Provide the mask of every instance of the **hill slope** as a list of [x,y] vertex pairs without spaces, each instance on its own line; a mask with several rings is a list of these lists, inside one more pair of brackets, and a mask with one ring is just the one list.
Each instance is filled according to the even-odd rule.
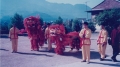
[[[38,15],[40,15],[44,20],[49,21],[54,20],[59,16],[60,16],[64,19],[79,18],[77,17],[82,18],[86,18],[86,12],[85,12],[86,10],[86,5],[82,4],[70,5],[72,4],[65,4],[51,3],[44,0],[1,0],[1,16],[12,16],[16,13],[18,13],[22,15],[24,16],[22,17],[28,17],[26,16],[35,15],[33,16]],[[89,10],[92,8],[88,7],[87,8]],[[89,16],[90,18],[90,15]]]

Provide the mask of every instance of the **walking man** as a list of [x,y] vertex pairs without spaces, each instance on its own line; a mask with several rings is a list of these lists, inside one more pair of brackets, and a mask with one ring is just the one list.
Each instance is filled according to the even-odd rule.
[[120,31],[120,25],[116,24],[118,25],[115,25],[115,29],[113,29],[111,34],[112,46],[111,44],[113,51],[113,56],[111,57],[112,61],[117,62],[116,56],[119,54],[120,47],[119,49],[120,43],[120,34],[119,29]]
[[82,49],[82,59],[84,59],[80,62],[86,62],[86,60],[88,65],[90,62],[90,51],[91,39],[90,41],[91,35],[91,31],[88,27],[88,23],[86,22],[83,23],[84,28],[80,31],[79,35],[81,39]]
[[98,37],[97,41],[98,49],[100,56],[100,61],[103,61],[106,57],[105,53],[107,44],[107,38],[108,34],[106,28],[105,30],[105,25],[103,24],[101,24],[101,30]]

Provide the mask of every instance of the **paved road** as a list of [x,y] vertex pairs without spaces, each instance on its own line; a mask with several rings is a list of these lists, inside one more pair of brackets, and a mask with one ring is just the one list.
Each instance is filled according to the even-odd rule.
[[[66,47],[65,54],[63,55],[57,55],[53,52],[55,51],[49,52],[46,51],[47,45],[45,45],[42,49],[41,48],[39,52],[34,51],[30,51],[30,44],[29,40],[27,36],[19,36],[19,40],[18,51],[20,52],[16,53],[11,53],[11,44],[10,40],[6,37],[4,37],[0,38],[0,67],[89,67],[87,66],[92,67],[120,67],[120,62],[114,62],[111,61],[112,50],[110,45],[107,46],[107,50],[106,52],[108,57],[107,57],[105,61],[99,61],[99,57],[100,57],[97,49],[96,40],[98,34],[96,33],[95,32],[92,36],[91,54],[91,62],[90,64],[82,63],[81,62],[82,58],[81,54],[81,50],[78,52],[77,53],[75,49],[73,52],[67,52],[70,50],[69,46]],[[119,56],[118,54],[117,59],[120,61],[120,54]]]

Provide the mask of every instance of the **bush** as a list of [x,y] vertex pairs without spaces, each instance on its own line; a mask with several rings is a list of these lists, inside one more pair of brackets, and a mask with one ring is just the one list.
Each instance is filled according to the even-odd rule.
[[12,24],[15,24],[18,29],[23,29],[24,27],[23,23],[23,19],[22,15],[20,15],[16,13],[14,16],[14,17],[11,18],[11,21],[8,26],[9,30],[12,26]]
[[93,33],[94,31],[95,33],[96,28],[94,23],[93,22],[89,22],[88,28],[89,27]]
[[55,24],[63,24],[63,19],[59,16],[57,20],[56,19]]
[[0,23],[0,33],[3,34],[8,34],[9,32],[8,28],[8,24],[10,21],[10,17],[8,16],[4,16],[6,17],[2,17],[0,20],[1,20]]
[[104,24],[105,24],[107,30],[109,35],[111,34],[111,30],[113,29],[116,24],[120,24],[120,9],[112,9],[110,10],[106,10],[100,13],[96,18],[97,22],[99,25]]
[[76,20],[73,20],[72,25],[72,31],[74,31],[79,32],[82,28],[82,21],[81,23],[78,19],[74,19]]

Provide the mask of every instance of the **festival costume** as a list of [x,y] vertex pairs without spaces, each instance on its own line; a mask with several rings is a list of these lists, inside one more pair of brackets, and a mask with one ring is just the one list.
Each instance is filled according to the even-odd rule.
[[80,48],[80,40],[79,33],[75,31],[73,32],[71,32],[66,35],[69,35],[70,36],[72,40],[72,44],[70,44],[71,48],[71,50],[75,49],[75,47],[78,51]]
[[62,34],[65,34],[65,28],[63,24],[60,24],[59,27],[61,31]]
[[55,52],[60,55],[65,54],[63,53],[65,49],[65,46],[63,42],[66,40],[64,40],[65,36],[65,29],[63,25],[55,25],[57,26],[56,29],[56,45]]
[[80,45],[81,43],[82,53],[82,59],[88,62],[90,61],[90,51],[91,39],[90,41],[91,34],[91,30],[89,29],[82,29],[79,34],[79,35],[81,39],[80,39],[81,41]]
[[104,59],[105,58],[105,54],[107,43],[107,37],[108,35],[106,30],[104,29],[102,29],[99,34],[99,36],[97,40],[98,48],[101,58]]
[[[38,52],[39,48],[38,44],[39,38],[38,36],[41,35],[39,33],[41,29],[38,29],[38,27],[40,24],[39,17],[35,17],[31,16],[32,17],[25,18],[24,21],[24,26],[28,34],[29,39],[30,37],[31,45],[31,49],[36,51],[37,50]],[[40,28],[41,28],[41,27],[40,26]],[[40,43],[40,42],[39,41],[39,43]]]
[[120,32],[118,30],[114,29],[113,28],[111,35],[112,45],[111,45],[113,49],[113,54],[112,59],[115,60],[116,60],[116,57],[119,53],[120,47],[119,49],[120,43]]
[[54,25],[50,25],[52,26],[47,27],[45,31],[45,38],[47,39],[48,43],[48,50],[51,50],[52,48],[52,43],[56,43],[56,26]]
[[38,31],[38,45],[41,47],[44,45],[45,39],[44,31],[42,29],[40,25],[39,24]]
[[12,27],[9,32],[9,36],[11,40],[12,44],[12,48],[13,52],[17,52],[18,40],[18,35],[20,32],[18,28],[14,27]]

